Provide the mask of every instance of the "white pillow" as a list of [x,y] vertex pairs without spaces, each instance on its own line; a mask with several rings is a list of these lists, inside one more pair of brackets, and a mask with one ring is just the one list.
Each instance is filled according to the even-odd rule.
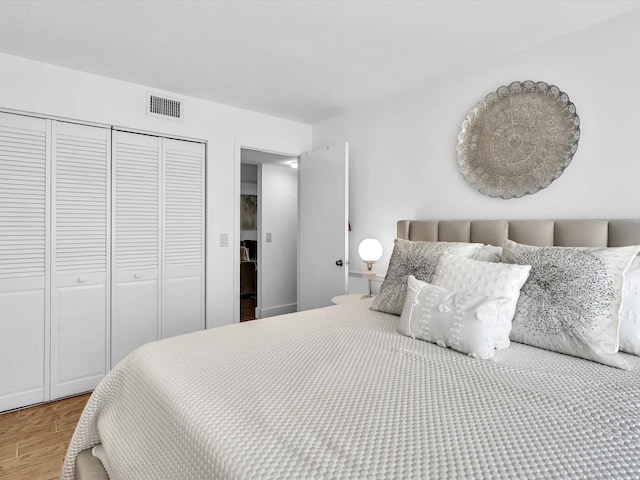
[[631,265],[627,270],[624,277],[622,308],[620,316],[620,330],[619,334],[620,344],[620,350],[629,353],[640,356],[640,257],[636,256]]
[[470,295],[483,295],[491,297],[504,297],[509,300],[503,303],[499,313],[499,323],[496,333],[496,348],[501,349],[507,348],[510,344],[509,336],[521,288],[527,280],[531,267],[527,265],[517,265],[479,261],[445,253],[440,258],[432,282],[433,284]]
[[629,369],[627,362],[617,354],[619,347],[619,332],[624,274],[640,250],[640,246],[620,247],[537,247],[519,244],[506,239],[503,250],[502,262],[533,265],[528,280],[522,288],[514,317],[511,340],[591,360],[623,369]]
[[399,332],[405,335],[459,351],[481,359],[493,358],[495,347],[495,331],[498,321],[498,308],[505,299],[488,297],[481,295],[472,296],[420,281],[409,275],[405,302],[398,328]]
[[497,246],[486,244],[481,247],[477,253],[474,258],[476,260],[497,263],[501,262],[502,246]]

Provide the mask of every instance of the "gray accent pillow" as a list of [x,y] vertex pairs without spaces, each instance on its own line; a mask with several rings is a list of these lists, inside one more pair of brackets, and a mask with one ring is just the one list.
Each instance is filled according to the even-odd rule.
[[409,275],[413,275],[416,279],[426,282],[431,282],[438,260],[443,253],[451,253],[472,259],[483,245],[478,243],[474,244],[458,242],[440,242],[410,241],[402,239],[396,239],[385,278],[378,294],[372,302],[370,309],[396,315],[401,315],[405,300]]
[[519,244],[506,239],[501,260],[505,263],[532,265],[529,276],[522,288],[516,309],[511,334],[511,340],[621,368],[628,369],[626,361],[618,355],[620,314],[624,274],[639,250],[640,246],[609,248],[553,247],[537,247]]

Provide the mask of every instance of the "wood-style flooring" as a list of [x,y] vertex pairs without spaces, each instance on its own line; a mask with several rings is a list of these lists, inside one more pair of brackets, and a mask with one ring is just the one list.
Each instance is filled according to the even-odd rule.
[[254,320],[255,318],[256,298],[248,296],[241,297],[240,318],[240,322],[248,321],[250,320]]
[[69,443],[80,415],[90,395],[90,393],[66,399],[0,414],[0,480],[42,480],[59,479],[63,460]]

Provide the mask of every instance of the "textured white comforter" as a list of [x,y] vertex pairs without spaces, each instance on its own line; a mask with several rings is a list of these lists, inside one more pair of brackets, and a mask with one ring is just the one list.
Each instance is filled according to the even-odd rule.
[[482,361],[395,333],[398,317],[368,310],[365,305],[342,305],[203,331],[149,344],[132,353],[107,375],[90,398],[71,442],[61,478],[73,479],[76,454],[92,446],[112,480],[175,479],[399,479],[420,478],[439,479],[592,478],[611,479],[640,478],[640,358],[625,355],[632,369],[627,371],[518,344],[498,353],[495,361]]

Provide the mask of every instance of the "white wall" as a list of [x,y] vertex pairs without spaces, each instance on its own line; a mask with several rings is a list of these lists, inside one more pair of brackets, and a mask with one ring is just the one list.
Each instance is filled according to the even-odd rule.
[[[449,73],[425,84],[423,88],[395,99],[356,110],[313,126],[313,148],[345,141],[350,142],[350,241],[351,271],[362,272],[364,268],[356,255],[359,240],[372,236],[382,241],[386,254],[373,268],[382,275],[386,270],[396,231],[396,221],[402,219],[500,219],[559,218],[640,218],[638,133],[640,128],[640,12],[636,11],[479,69]],[[564,173],[546,189],[520,199],[495,199],[482,195],[469,186],[459,172],[456,161],[457,135],[468,111],[488,93],[513,81],[530,79],[554,84],[567,93],[576,106],[581,120],[581,137],[576,155]],[[364,284],[351,276],[350,291],[364,291]]]
[[[309,150],[311,139],[311,127],[300,123],[183,96],[185,117],[183,122],[155,118],[145,115],[145,94],[150,88],[7,55],[0,54],[0,108],[18,110],[149,131],[167,135],[178,135],[208,141],[207,186],[207,327],[232,323],[234,310],[233,275],[239,254],[239,239],[233,237],[237,221],[233,205],[239,205],[239,167],[235,160],[236,139],[241,139],[270,144],[283,151],[302,152]],[[229,247],[219,247],[220,235],[224,232],[229,234]]]
[[[258,249],[258,282],[257,317],[261,318],[296,311],[297,304],[297,194],[298,170],[285,166],[262,164],[259,168],[259,230],[261,234]],[[271,233],[271,242],[266,242],[266,235]]]

